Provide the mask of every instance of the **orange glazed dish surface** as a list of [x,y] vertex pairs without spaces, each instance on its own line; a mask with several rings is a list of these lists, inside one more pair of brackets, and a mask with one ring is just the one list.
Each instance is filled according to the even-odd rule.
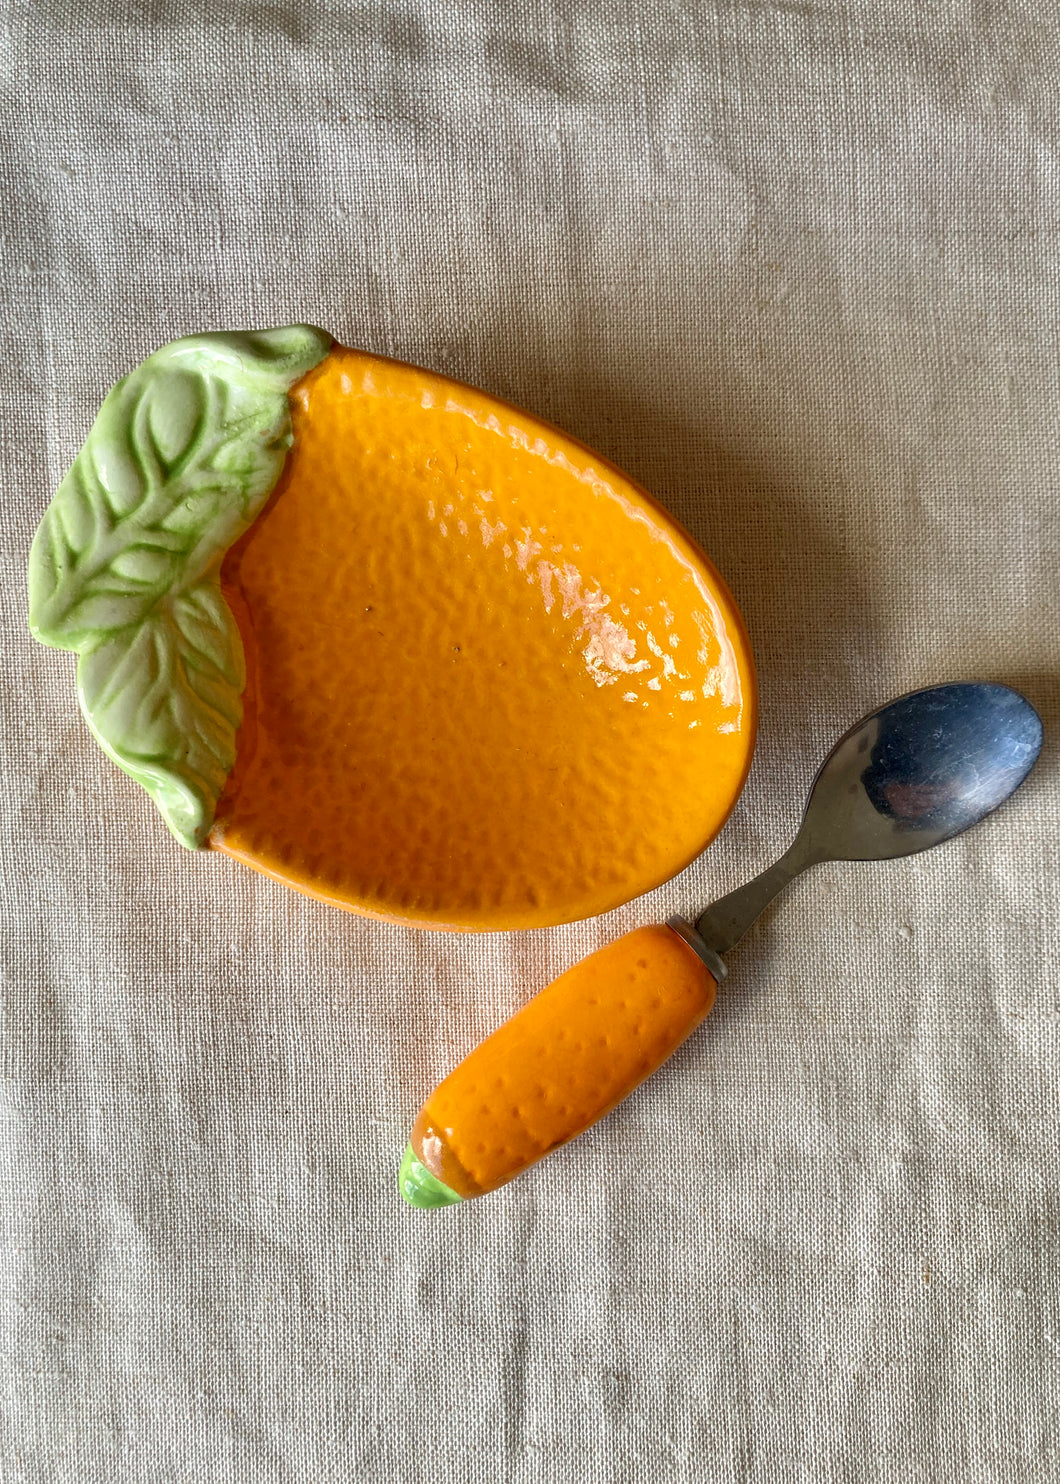
[[235,763],[218,805],[208,844],[314,897],[354,911],[427,927],[484,930],[543,926],[604,912],[671,877],[702,851],[725,821],[746,778],[755,738],[755,689],[748,640],[731,598],[707,559],[668,515],[613,467],[560,432],[484,394],[410,366],[336,347],[291,391],[294,440],[270,503],[225,558],[220,579],[243,639],[248,677]]

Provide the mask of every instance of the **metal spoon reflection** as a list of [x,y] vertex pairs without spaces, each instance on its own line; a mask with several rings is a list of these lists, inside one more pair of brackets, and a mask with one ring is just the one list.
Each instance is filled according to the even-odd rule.
[[725,970],[718,956],[738,942],[781,888],[808,866],[834,860],[884,860],[920,852],[958,835],[998,808],[1026,778],[1040,753],[1043,723],[1025,697],[1005,686],[986,682],[964,682],[926,689],[900,697],[859,722],[839,740],[815,776],[798,836],[784,856],[765,873],[709,907],[697,920],[694,934],[680,918],[670,923],[687,938],[717,975]]

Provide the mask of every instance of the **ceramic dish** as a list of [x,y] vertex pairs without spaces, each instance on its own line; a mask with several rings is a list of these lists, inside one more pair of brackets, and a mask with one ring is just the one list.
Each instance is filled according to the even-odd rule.
[[183,844],[214,849],[335,906],[419,926],[479,930],[543,926],[603,912],[663,882],[700,853],[725,821],[747,776],[755,735],[755,687],[748,639],[732,600],[712,564],[666,512],[607,461],[531,415],[436,374],[338,346],[308,326],[244,335],[200,335],[162,348],[113,390],[37,533],[30,568],[31,627],[43,642],[79,651],[78,693],[89,724],[108,753],[149,791]]

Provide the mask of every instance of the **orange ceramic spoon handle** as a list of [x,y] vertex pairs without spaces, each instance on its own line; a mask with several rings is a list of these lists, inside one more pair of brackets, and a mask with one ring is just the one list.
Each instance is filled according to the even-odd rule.
[[429,1096],[416,1121],[401,1169],[401,1193],[410,1204],[420,1207],[446,1205],[494,1190],[601,1118],[639,1085],[687,1038],[714,1005],[717,982],[695,950],[669,926],[647,926],[629,933],[570,968],[477,1047]]

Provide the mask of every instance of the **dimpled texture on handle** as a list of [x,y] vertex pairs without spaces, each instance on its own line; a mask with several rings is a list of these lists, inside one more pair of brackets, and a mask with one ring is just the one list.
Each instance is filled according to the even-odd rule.
[[427,1170],[464,1199],[493,1190],[590,1126],[630,1093],[678,1047],[713,1007],[717,983],[693,950],[667,925],[636,929],[570,968],[481,1044],[435,1090],[424,1105],[412,1133],[411,1148]]

